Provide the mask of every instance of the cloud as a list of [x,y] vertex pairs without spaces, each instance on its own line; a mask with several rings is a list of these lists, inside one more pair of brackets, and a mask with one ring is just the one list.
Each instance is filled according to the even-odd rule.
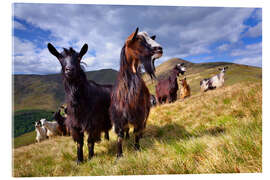
[[[222,41],[232,43],[238,43],[241,37],[241,33],[248,27],[242,23],[251,15],[254,9],[246,8],[194,8],[182,7],[178,9],[181,11],[174,17],[179,18],[180,23],[170,24],[175,21],[169,21],[166,23],[160,23],[162,24],[158,29],[154,30],[159,34],[164,35],[163,39],[168,41],[163,43],[168,47],[167,49],[170,55],[179,54],[184,58],[190,56],[198,55],[204,53],[210,53],[214,51],[209,47],[216,42]],[[165,16],[162,11],[161,15]],[[166,17],[170,20],[172,18]]]
[[[253,13],[254,9],[248,8],[185,7],[159,6],[118,6],[63,4],[38,4],[14,3],[14,17],[22,20],[31,25],[49,33],[48,37],[44,37],[43,44],[43,48],[50,41],[60,52],[62,47],[68,47],[72,46],[75,50],[79,51],[83,44],[87,43],[90,51],[85,55],[84,60],[88,63],[87,70],[93,70],[107,68],[119,69],[119,62],[120,52],[126,38],[138,27],[143,31],[147,31],[150,35],[157,34],[156,40],[163,46],[164,52],[164,56],[157,63],[165,62],[165,57],[171,58],[174,57],[185,58],[206,53],[213,57],[215,53],[211,46],[213,44],[221,41],[231,43],[237,43],[241,37],[241,33],[248,27],[242,23]],[[24,54],[27,55],[26,51],[35,51],[33,52],[27,52],[34,58],[41,59],[37,62],[46,61],[51,62],[46,66],[42,64],[42,68],[29,68],[29,63],[24,65],[25,71],[35,73],[40,73],[59,72],[55,67],[59,67],[58,63],[53,56],[48,53],[46,48],[43,49],[33,41],[29,40],[33,44],[33,49],[29,48],[24,50]],[[32,62],[28,58],[23,61]],[[20,35],[15,35],[16,38],[20,39]],[[94,56],[89,52],[96,52]],[[14,49],[15,55],[18,49]],[[22,41],[18,43],[27,43]],[[18,57],[14,58],[18,61]],[[27,56],[22,56],[21,59]]]
[[260,43],[262,42],[258,43],[247,45],[242,49],[235,49],[231,52],[231,56],[248,56],[261,55],[262,53],[262,43]]
[[16,29],[22,30],[26,30],[26,27],[24,25],[17,21],[14,21],[13,24],[13,28]]
[[254,66],[262,67],[262,58],[261,56],[258,56],[254,57],[248,57],[236,59],[234,62],[235,63],[247,65]]
[[233,51],[232,51],[231,55],[234,56],[238,57],[237,58],[234,62],[236,63],[250,65],[254,66],[258,66],[261,67],[262,65],[262,43],[257,43],[253,44],[247,45],[242,49],[237,49]]
[[246,33],[245,34],[246,37],[255,37],[262,36],[262,23],[261,22],[259,23],[255,26],[254,27],[250,27]]
[[262,21],[262,8],[258,8],[254,10],[256,11],[255,12],[252,17],[258,21]]
[[50,73],[60,72],[60,65],[56,59],[50,58],[51,56],[48,51],[47,49],[40,49],[33,44],[33,43],[29,41],[21,40],[17,37],[13,37],[13,45],[14,43],[13,50],[14,51],[13,58],[13,64],[14,72],[19,73],[26,74],[24,73],[30,74],[35,73],[39,74]]
[[219,46],[216,48],[220,51],[224,51],[228,50],[229,46],[229,44],[223,44]]

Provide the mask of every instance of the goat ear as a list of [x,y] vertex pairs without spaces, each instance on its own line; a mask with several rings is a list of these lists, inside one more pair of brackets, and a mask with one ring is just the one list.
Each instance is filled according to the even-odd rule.
[[155,40],[156,36],[157,35],[154,35],[150,37],[152,38],[150,39]]
[[225,69],[228,69],[228,66],[226,66]]
[[84,45],[81,49],[79,55],[80,59],[81,58],[85,55],[88,50],[88,46],[89,45],[85,44]]
[[223,68],[218,68],[219,71],[223,70],[221,69]]
[[47,47],[50,53],[55,56],[55,57],[59,59],[59,57],[60,59],[62,55],[59,53],[51,43],[48,43]]
[[139,28],[137,27],[135,31],[131,40],[132,41],[134,41],[136,38]]

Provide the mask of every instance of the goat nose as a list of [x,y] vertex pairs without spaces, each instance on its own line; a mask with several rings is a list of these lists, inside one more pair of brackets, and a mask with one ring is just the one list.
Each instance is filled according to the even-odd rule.
[[156,46],[158,47],[154,47],[154,51],[161,53],[163,53],[163,50],[161,46]]
[[66,67],[65,70],[67,72],[72,72],[73,70],[73,68],[71,67]]
[[158,46],[153,48],[155,49],[154,50],[158,51],[158,50],[162,51],[162,47]]

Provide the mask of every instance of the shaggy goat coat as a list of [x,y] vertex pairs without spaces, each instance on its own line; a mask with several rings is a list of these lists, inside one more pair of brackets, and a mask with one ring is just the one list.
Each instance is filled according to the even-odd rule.
[[128,65],[125,54],[125,45],[121,52],[121,66],[119,74],[117,78],[116,84],[112,92],[111,97],[112,102],[110,108],[110,112],[111,118],[115,126],[116,133],[123,137],[124,133],[121,129],[126,129],[128,124],[133,124],[135,131],[138,129],[142,129],[145,127],[147,118],[148,117],[151,105],[150,100],[150,93],[143,80],[139,71],[135,75],[131,69],[127,68]]

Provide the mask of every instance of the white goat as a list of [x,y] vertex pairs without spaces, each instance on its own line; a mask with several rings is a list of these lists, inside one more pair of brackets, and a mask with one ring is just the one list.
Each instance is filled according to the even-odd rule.
[[43,140],[47,138],[47,132],[46,128],[42,126],[40,121],[36,121],[35,123],[36,137],[36,141],[39,143]]
[[210,89],[213,89],[221,87],[224,85],[224,77],[226,70],[227,69],[228,69],[227,65],[226,67],[220,68],[217,69],[222,72],[220,72],[220,73],[210,78],[207,78],[200,81],[200,86],[202,91],[206,91]]
[[46,119],[42,119],[40,120],[42,125],[47,129],[47,136],[50,138],[59,134],[58,125],[59,124],[55,121],[47,121]]

